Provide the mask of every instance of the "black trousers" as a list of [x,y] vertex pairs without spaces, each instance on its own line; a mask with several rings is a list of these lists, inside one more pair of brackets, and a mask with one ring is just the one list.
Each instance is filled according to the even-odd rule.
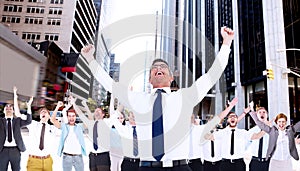
[[136,159],[124,157],[123,160],[122,164],[121,165],[121,171],[138,171],[139,169],[139,164],[140,160],[138,159]]
[[99,153],[92,153],[92,151],[89,155],[89,165],[90,171],[110,171],[110,168],[111,164],[110,159],[109,152]]
[[203,167],[203,171],[219,171],[219,169],[221,161],[213,162],[208,161],[204,160]]
[[192,159],[188,161],[190,162],[188,164],[192,171],[203,171],[203,165],[200,158],[196,159]]
[[18,148],[16,147],[3,147],[3,149],[0,153],[0,171],[7,171],[8,169],[8,164],[10,163],[12,171],[20,171],[21,167],[20,169],[21,154]]
[[163,168],[149,167],[141,167],[140,166],[139,171],[192,171],[191,168],[187,165],[180,165],[182,166],[170,167]]
[[267,171],[269,170],[269,166],[270,160],[266,161],[259,161],[255,159],[252,159],[249,165],[249,171]]
[[244,159],[231,160],[223,159],[220,165],[220,171],[246,171],[246,165],[243,160]]

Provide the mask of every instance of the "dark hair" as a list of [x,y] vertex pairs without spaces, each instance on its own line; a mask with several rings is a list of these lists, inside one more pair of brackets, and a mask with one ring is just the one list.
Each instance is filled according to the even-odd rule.
[[50,115],[50,114],[49,110],[45,107],[40,108],[38,111],[38,113],[39,115],[42,110],[46,110],[49,115]]
[[158,62],[163,62],[164,63],[169,67],[168,63],[164,60],[159,58],[155,59],[154,59],[152,63],[152,65],[153,65]]
[[237,117],[236,113],[231,111],[231,113],[230,111],[227,115],[227,117],[232,114],[235,114]]

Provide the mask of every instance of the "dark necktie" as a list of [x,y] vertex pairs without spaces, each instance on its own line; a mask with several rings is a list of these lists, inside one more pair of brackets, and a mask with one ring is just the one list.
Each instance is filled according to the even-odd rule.
[[230,154],[233,155],[234,153],[234,133],[235,129],[230,130],[232,131],[231,136],[231,143]]
[[214,155],[214,141],[211,140],[211,157],[214,157],[215,153]]
[[259,141],[259,145],[258,154],[258,158],[261,159],[262,159],[262,155],[263,141],[263,137],[261,137]]
[[154,158],[159,162],[164,155],[164,145],[163,124],[162,105],[162,97],[161,93],[165,91],[161,89],[159,89],[155,92],[157,93],[157,97],[155,100],[153,108],[152,130],[152,154]]
[[98,121],[96,121],[93,128],[93,146],[96,151],[98,148],[97,138],[98,136],[97,127]]
[[136,126],[132,126],[133,130],[133,155],[136,156],[138,155],[138,141],[137,137]]
[[7,128],[8,138],[8,142],[12,142],[12,129],[11,122],[11,118],[7,118],[7,122],[8,120],[7,124]]
[[44,141],[45,127],[46,124],[44,122],[41,130],[40,140],[39,149],[42,150],[44,149]]

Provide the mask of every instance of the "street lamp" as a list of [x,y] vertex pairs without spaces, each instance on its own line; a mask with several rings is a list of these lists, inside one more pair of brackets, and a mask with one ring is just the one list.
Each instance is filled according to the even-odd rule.
[[290,48],[286,49],[278,49],[275,51],[279,52],[290,51],[300,51],[300,49],[294,48]]
[[[300,77],[300,75],[297,73],[293,71],[292,72],[290,68],[283,67],[279,65],[273,64],[271,64],[281,68],[285,69],[284,73],[286,74],[291,73],[299,77]],[[300,49],[296,48],[289,48],[287,49],[277,49],[276,52],[281,53],[279,52],[292,51],[300,51]]]

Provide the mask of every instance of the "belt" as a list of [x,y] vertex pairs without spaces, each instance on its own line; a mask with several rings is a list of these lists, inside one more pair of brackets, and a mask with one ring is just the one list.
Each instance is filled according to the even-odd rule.
[[63,152],[64,155],[71,156],[81,156],[81,154],[71,154]]
[[90,154],[96,156],[101,155],[105,155],[110,153],[108,152],[96,153],[90,152]]
[[204,160],[203,164],[208,164],[215,165],[219,163],[220,161],[221,160],[213,162],[205,160]]
[[17,146],[2,146],[5,148],[17,148]]
[[261,158],[253,156],[252,155],[252,159],[253,159],[260,162],[266,162],[269,161],[265,158]]
[[[139,166],[142,167],[163,167],[163,162],[159,161],[140,161],[140,162]],[[179,166],[186,165],[188,164],[186,159],[181,159],[183,160],[174,160],[172,161],[173,165],[173,167]]]
[[51,157],[50,154],[46,156],[41,156],[29,155],[29,157],[33,158],[42,159],[46,159]]
[[136,158],[124,157],[123,160],[131,162],[135,162],[133,163],[137,162],[140,162],[140,159],[138,158]]
[[244,161],[241,157],[240,159],[222,159],[222,161],[233,163],[241,162],[245,162]]
[[201,158],[197,158],[195,159],[189,159],[188,162],[190,163],[194,162],[201,161]]

